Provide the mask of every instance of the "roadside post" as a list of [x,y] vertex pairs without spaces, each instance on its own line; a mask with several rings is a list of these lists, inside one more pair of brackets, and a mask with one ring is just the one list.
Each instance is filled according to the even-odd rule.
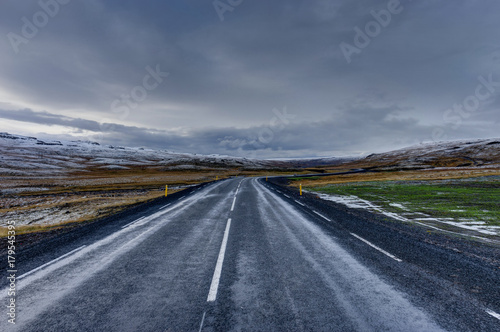
[[165,197],[167,197],[168,193],[168,185],[166,185],[165,188]]
[[299,184],[299,189],[300,187],[299,191],[300,189],[300,196],[302,196],[302,184]]

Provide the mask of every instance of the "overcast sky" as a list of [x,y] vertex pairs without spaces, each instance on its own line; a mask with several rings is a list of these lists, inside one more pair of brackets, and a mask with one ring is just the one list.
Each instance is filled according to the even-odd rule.
[[130,0],[3,0],[0,7],[0,131],[33,136],[94,140],[103,143],[168,149],[180,152],[215,153],[263,158],[355,155],[382,151],[435,140],[498,137],[500,114],[500,25],[498,0],[389,0],[217,0],[134,1]]

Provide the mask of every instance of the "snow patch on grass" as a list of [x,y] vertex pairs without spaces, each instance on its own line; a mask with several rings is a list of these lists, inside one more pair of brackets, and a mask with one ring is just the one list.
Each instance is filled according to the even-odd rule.
[[[488,225],[483,221],[470,220],[464,221],[454,221],[453,218],[437,218],[421,213],[407,213],[401,214],[388,211],[377,205],[369,201],[365,200],[353,195],[336,195],[320,193],[317,193],[320,198],[326,200],[345,205],[350,208],[367,210],[371,212],[376,212],[400,221],[409,222],[415,221],[420,222],[431,222],[445,224],[476,232],[487,235],[500,235],[500,226],[494,226]],[[390,203],[389,205],[399,208],[403,208],[408,211],[406,207],[398,203]],[[426,217],[416,217],[424,215]]]
[[389,205],[400,209],[403,210],[408,211],[408,209],[403,205],[399,203],[389,203]]

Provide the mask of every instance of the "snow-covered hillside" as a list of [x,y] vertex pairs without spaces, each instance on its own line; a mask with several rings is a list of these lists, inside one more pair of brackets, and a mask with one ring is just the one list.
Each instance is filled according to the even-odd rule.
[[320,167],[336,166],[347,163],[351,168],[376,168],[382,170],[448,167],[500,167],[500,138],[468,141],[457,141],[422,144],[385,153],[373,154],[358,160],[345,158],[303,159],[276,161],[251,159],[217,155],[202,155],[183,153],[175,153],[170,151],[105,145],[88,141],[65,141],[43,140],[31,137],[0,133],[0,175],[18,175],[23,176],[54,175],[81,170],[119,170],[144,167],[162,170],[196,170],[220,168],[257,169]]
[[405,169],[426,168],[449,167],[500,167],[500,138],[494,138],[492,139],[483,139],[464,141],[455,141],[426,143],[406,148],[385,153],[373,154],[360,161],[364,167],[369,166],[379,169]]
[[104,145],[95,142],[83,141],[51,141],[5,133],[0,133],[0,175],[49,175],[71,171],[101,168],[115,170],[139,167],[154,167],[169,170],[182,170],[220,168],[236,168],[253,169],[272,168],[282,166],[279,162],[258,160],[217,155],[209,155],[183,154],[160,150]]

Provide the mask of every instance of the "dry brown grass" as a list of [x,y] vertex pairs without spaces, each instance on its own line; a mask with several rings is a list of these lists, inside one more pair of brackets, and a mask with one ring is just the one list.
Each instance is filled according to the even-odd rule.
[[[33,225],[17,226],[15,232],[16,230],[16,236],[19,235],[38,232],[44,232],[62,228],[72,224],[76,222],[80,222],[83,220],[74,220],[76,221],[66,222],[50,225]],[[6,227],[0,227],[0,238],[4,238],[7,237],[8,233],[7,234],[8,230]]]
[[0,196],[0,237],[6,236],[7,232],[5,227],[7,220],[16,220],[16,230],[17,234],[45,231],[68,226],[78,223],[114,214],[134,204],[151,200],[164,195],[165,184],[169,186],[168,194],[180,191],[176,187],[201,183],[234,176],[290,175],[289,171],[271,173],[264,171],[241,171],[236,169],[220,170],[216,169],[193,171],[168,171],[155,167],[135,167],[125,170],[105,170],[98,168],[89,168],[84,171],[75,172],[65,175],[58,175],[51,177],[40,177],[8,176],[0,177],[2,188],[7,189],[13,189],[17,191]]
[[88,169],[84,172],[75,172],[71,174],[41,177],[5,176],[0,178],[2,188],[16,190],[12,192],[7,192],[0,196],[0,236],[5,236],[7,232],[5,227],[8,220],[16,221],[16,230],[18,234],[48,230],[58,227],[65,227],[69,225],[110,215],[121,211],[134,204],[147,201],[164,195],[165,184],[169,186],[169,194],[179,191],[176,187],[195,184],[214,180],[217,175],[221,179],[233,175],[234,172],[213,170],[201,171],[163,171],[156,169],[137,168],[133,170],[114,170]]
[[[164,195],[164,191],[154,191],[139,195],[135,195],[108,197],[85,197],[77,196],[54,203],[48,200],[43,204],[38,204],[35,206],[25,206],[21,208],[0,209],[0,216],[8,216],[4,218],[16,221],[16,233],[21,234],[44,231],[65,227],[78,223],[108,216],[122,211],[133,205],[146,202]],[[48,223],[18,224],[18,222],[28,220],[30,216],[44,214],[49,218],[57,218],[55,222]],[[5,237],[7,234],[7,227],[0,227],[0,237]],[[171,194],[180,190],[171,190]],[[51,212],[56,210],[57,213]],[[67,216],[64,211],[67,211]]]
[[432,170],[410,171],[357,173],[342,175],[338,175],[322,177],[310,180],[306,179],[298,181],[293,181],[290,185],[297,187],[301,184],[306,187],[315,187],[324,186],[330,184],[337,184],[358,182],[381,181],[401,181],[424,180],[433,180],[454,179],[467,178],[490,175],[500,175],[500,169],[496,168],[487,169],[479,168],[470,168],[468,169],[446,169]]

